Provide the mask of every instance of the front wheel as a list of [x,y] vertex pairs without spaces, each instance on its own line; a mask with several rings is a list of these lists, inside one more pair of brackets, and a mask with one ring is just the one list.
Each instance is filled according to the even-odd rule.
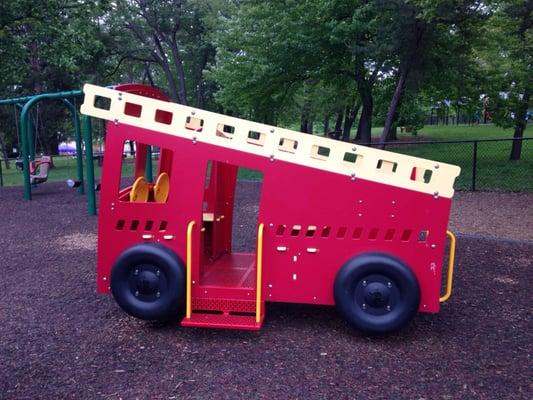
[[386,254],[372,253],[358,256],[351,259],[341,267],[336,277],[334,287],[334,295],[336,306],[341,315],[355,328],[371,334],[386,334],[399,330],[410,322],[416,313],[419,305],[420,297],[419,285],[413,272],[401,261]]
[[115,299],[124,311],[138,318],[146,320],[162,321],[172,319],[179,315],[185,304],[185,269],[180,259],[169,249],[161,245],[148,243],[133,246],[122,253],[118,258],[111,271],[111,290]]

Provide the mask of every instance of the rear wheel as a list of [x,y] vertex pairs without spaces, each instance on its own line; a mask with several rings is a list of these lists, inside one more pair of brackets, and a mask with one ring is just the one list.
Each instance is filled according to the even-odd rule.
[[124,311],[138,318],[146,320],[165,321],[176,317],[183,309],[185,301],[185,269],[180,259],[169,249],[159,244],[141,244],[132,247],[123,252],[118,258],[112,269],[111,276],[111,290],[115,299]]
[[353,258],[343,265],[337,274],[334,286],[334,295],[337,308],[346,320],[357,329],[373,334],[387,334],[400,329],[409,323],[417,312],[420,299],[419,286],[416,278],[412,271],[402,261],[385,254],[376,253],[361,255]]

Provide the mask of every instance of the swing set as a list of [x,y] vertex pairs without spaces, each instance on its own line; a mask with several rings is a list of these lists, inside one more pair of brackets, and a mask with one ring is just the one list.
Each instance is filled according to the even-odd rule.
[[[18,141],[21,161],[16,167],[23,171],[24,193],[24,199],[32,200],[32,186],[45,182],[48,178],[49,171],[53,164],[51,156],[46,156],[36,159],[36,147],[38,138],[34,124],[30,116],[33,107],[44,100],[60,100],[70,111],[74,128],[76,147],[76,181],[69,180],[69,186],[78,188],[78,192],[83,195],[85,191],[83,168],[83,142],[85,142],[88,211],[90,215],[96,215],[94,172],[92,148],[92,134],[91,119],[88,115],[83,117],[84,138],[80,129],[80,119],[75,105],[71,99],[83,96],[83,92],[78,90],[46,93],[30,96],[0,100],[0,105],[14,105]],[[19,117],[17,109],[20,109],[20,123],[18,123]]]

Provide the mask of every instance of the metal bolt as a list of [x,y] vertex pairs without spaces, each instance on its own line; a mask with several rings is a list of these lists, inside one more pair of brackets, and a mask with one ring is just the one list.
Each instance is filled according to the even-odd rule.
[[156,294],[156,297],[159,298],[160,298],[160,294],[159,290]]
[[139,296],[139,292],[137,290],[135,293],[136,298],[137,297]]
[[197,143],[197,139],[198,138],[194,137],[192,139],[193,144],[196,144]]
[[390,282],[387,283],[388,288],[391,288],[392,287],[392,283]]
[[362,283],[362,284],[364,287],[367,286],[367,282],[365,279]]
[[139,274],[139,270],[137,269],[135,269],[134,274],[134,275],[138,275]]
[[274,160],[274,155],[270,155],[270,162],[273,162]]
[[273,287],[272,284],[269,284],[268,287],[271,288]]
[[432,244],[431,247],[433,249],[437,248],[436,247],[436,244]]
[[396,203],[396,201],[393,200],[392,203],[394,206]]
[[434,197],[436,200],[439,196],[439,193],[440,192],[436,191],[434,193]]
[[159,276],[160,276],[160,270],[156,270],[156,275]]
[[358,213],[358,216],[361,217],[362,217],[362,213]]
[[103,277],[103,280],[106,281],[107,279],[107,277]]
[[363,203],[363,200],[358,200],[358,203],[361,204]]
[[195,111],[191,111],[191,115],[195,115]]
[[390,305],[387,305],[386,308],[387,311],[391,311],[391,309]]
[[364,302],[362,305],[363,310],[364,309],[366,309],[366,305]]
[[351,178],[354,182],[356,179],[356,174],[354,173],[351,174]]
[[118,119],[114,119],[114,125],[117,126],[118,124]]
[[275,224],[271,223],[270,222],[269,227],[273,227],[274,225]]
[[354,151],[356,151],[356,147],[354,147],[356,146],[352,147],[352,151],[356,152]]
[[435,169],[438,169],[439,168],[439,164],[436,164],[435,167]]
[[270,132],[273,133],[274,133],[274,129],[271,129]]
[[391,214],[391,218],[395,218],[395,215],[393,214]]

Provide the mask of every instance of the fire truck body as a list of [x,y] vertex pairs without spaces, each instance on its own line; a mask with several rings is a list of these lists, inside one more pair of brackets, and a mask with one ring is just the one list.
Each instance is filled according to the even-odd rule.
[[[371,322],[369,326],[350,321],[360,328],[379,333],[395,329],[409,321],[388,325],[386,320],[404,307],[403,302],[422,312],[438,312],[453,182],[460,169],[449,165],[298,133],[165,102],[162,95],[143,88],[144,98],[128,92],[139,93],[140,87],[119,87],[114,90],[85,85],[86,98],[81,112],[111,120],[107,131],[98,232],[98,290],[103,293],[112,292],[113,280],[118,283],[113,293],[121,306],[134,315],[150,320],[156,314],[160,295],[172,304],[169,309],[187,308],[181,325],[259,330],[265,314],[264,302],[283,302],[334,305],[342,301],[341,314],[350,314],[351,296],[358,313]],[[248,168],[262,173],[262,181],[257,221],[252,231],[258,232],[256,252],[236,253],[231,250],[237,168]],[[159,177],[166,175],[168,195],[161,201],[155,201],[157,185],[149,184],[147,201],[131,201],[137,183],[145,174],[148,145],[159,149]],[[120,188],[124,143],[136,142],[135,184]],[[145,248],[162,259],[171,258],[176,265],[169,269],[142,255]],[[369,270],[343,289],[339,276],[352,276],[365,268]],[[110,99],[110,109],[101,109],[95,105],[96,95]],[[409,320],[413,310],[404,312]],[[130,309],[140,304],[140,312]],[[176,292],[169,297],[164,291]]]

